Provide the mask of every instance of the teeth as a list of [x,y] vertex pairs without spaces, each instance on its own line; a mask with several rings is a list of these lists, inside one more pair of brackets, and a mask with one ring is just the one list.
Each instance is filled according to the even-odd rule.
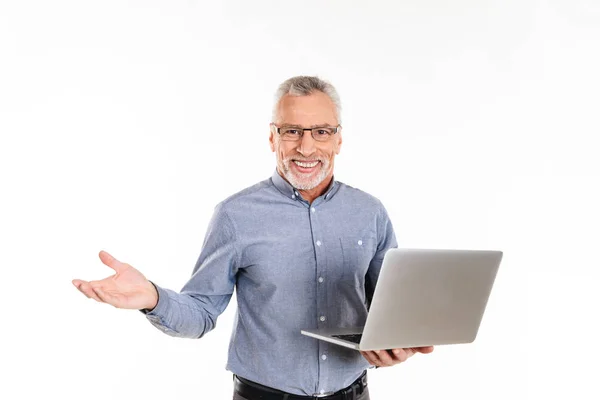
[[318,161],[312,162],[311,163],[305,162],[294,161],[298,166],[306,168],[310,168],[315,167],[318,163]]

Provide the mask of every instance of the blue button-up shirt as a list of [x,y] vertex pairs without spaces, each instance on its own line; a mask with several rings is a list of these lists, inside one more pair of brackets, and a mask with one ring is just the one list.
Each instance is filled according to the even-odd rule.
[[301,329],[364,326],[371,297],[379,274],[385,252],[397,244],[392,225],[381,202],[369,194],[334,180],[323,194],[310,204],[275,171],[272,177],[240,192],[218,204],[208,228],[201,252],[190,279],[179,293],[157,286],[159,297],[158,305],[146,315],[151,323],[167,334],[179,337],[199,338],[214,328],[218,316],[226,309],[235,288],[238,306],[229,347],[227,369],[242,377],[279,390],[301,395],[312,395],[336,391],[352,383],[369,365],[360,352],[305,336],[300,333]]

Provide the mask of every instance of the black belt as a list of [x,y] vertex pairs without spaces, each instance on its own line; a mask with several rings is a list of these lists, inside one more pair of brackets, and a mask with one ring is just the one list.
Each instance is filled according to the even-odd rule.
[[259,384],[234,375],[234,390],[240,395],[250,400],[310,400],[314,399],[323,400],[355,400],[357,396],[363,393],[367,386],[367,376],[365,371],[360,377],[349,386],[332,394],[326,395],[305,396],[292,394],[281,391],[265,386]]

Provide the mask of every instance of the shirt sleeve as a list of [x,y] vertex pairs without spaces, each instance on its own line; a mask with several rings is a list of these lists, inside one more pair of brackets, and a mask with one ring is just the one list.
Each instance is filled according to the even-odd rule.
[[389,249],[398,247],[392,223],[384,206],[381,203],[379,212],[377,225],[378,233],[378,242],[376,254],[370,263],[365,282],[365,291],[368,303],[368,306],[370,306],[372,298],[379,275],[385,254]]
[[200,255],[193,270],[192,276],[179,293],[172,290],[163,288],[153,283],[157,290],[159,299],[155,308],[150,311],[141,309],[151,324],[170,336],[193,338],[200,338],[215,327],[217,318],[226,308],[232,296],[236,280],[236,276],[239,266],[239,260],[235,229],[233,223],[221,203],[216,208],[208,228]]

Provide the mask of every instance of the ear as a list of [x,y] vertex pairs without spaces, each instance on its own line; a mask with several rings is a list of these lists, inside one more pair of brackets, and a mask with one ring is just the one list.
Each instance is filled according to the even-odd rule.
[[270,147],[272,152],[275,152],[275,132],[273,124],[271,123],[269,127],[270,127],[270,131],[269,140]]

